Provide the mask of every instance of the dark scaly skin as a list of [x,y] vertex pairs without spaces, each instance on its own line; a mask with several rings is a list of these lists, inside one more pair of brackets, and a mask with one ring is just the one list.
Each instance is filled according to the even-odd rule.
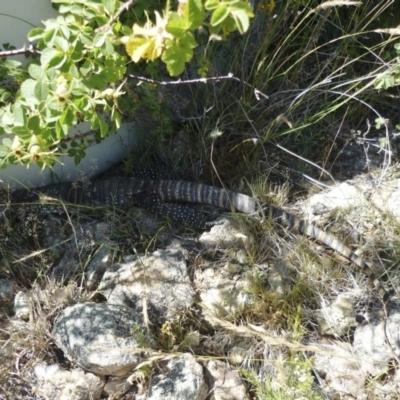
[[166,180],[157,180],[130,178],[131,179],[117,178],[113,179],[95,180],[84,183],[65,183],[47,186],[33,190],[19,190],[12,193],[11,198],[11,203],[26,203],[39,202],[42,195],[62,200],[68,203],[91,205],[124,205],[129,204],[144,208],[159,214],[182,220],[190,225],[202,229],[205,225],[203,214],[179,202],[204,204],[249,214],[259,213],[260,209],[269,212],[274,220],[294,231],[319,241],[341,254],[359,267],[372,283],[385,304],[389,301],[390,297],[369,266],[354,252],[333,236],[327,233],[310,223],[271,205],[259,206],[255,199],[249,196],[216,187],[193,182]]

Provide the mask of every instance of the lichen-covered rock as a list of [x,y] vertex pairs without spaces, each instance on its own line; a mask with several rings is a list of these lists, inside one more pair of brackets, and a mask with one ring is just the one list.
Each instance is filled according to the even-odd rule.
[[63,370],[56,364],[49,365],[43,364],[37,364],[34,369],[34,377],[35,385],[32,390],[37,394],[49,400],[96,400],[100,399],[104,384],[104,379],[89,373],[83,371],[79,369]]
[[146,393],[139,394],[136,398],[138,400],[204,400],[208,392],[208,388],[203,375],[203,368],[195,359],[191,354],[186,353],[178,357],[173,358],[160,368],[160,372],[152,377],[150,386]]
[[69,359],[86,370],[101,375],[123,375],[129,372],[131,368],[140,362],[142,352],[137,347],[145,348],[151,344],[151,338],[147,337],[141,316],[133,310],[123,306],[103,303],[89,303],[73,305],[65,309],[56,320],[52,333],[55,341]]
[[160,322],[169,320],[178,316],[186,309],[192,305],[195,299],[195,293],[190,282],[184,257],[181,251],[172,249],[158,250],[147,256],[127,257],[126,262],[122,264],[114,264],[104,276],[99,288],[110,304],[122,305],[142,312],[144,304],[146,308],[146,313]]

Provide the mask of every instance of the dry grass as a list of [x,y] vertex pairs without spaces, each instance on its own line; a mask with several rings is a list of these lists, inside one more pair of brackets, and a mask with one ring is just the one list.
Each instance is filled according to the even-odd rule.
[[[372,88],[372,82],[393,58],[392,44],[397,38],[373,35],[372,30],[381,24],[386,9],[390,11],[391,1],[376,2],[368,0],[357,6],[356,2],[291,2],[276,2],[268,0],[258,3],[261,13],[253,31],[242,39],[234,35],[228,39],[228,53],[235,47],[235,56],[227,67],[219,60],[224,44],[208,43],[203,49],[211,71],[217,74],[233,72],[270,97],[258,101],[250,89],[229,81],[189,88],[190,112],[179,133],[164,143],[157,132],[157,147],[172,157],[172,169],[183,170],[182,177],[225,186],[231,189],[255,195],[261,202],[268,200],[279,206],[287,206],[304,197],[303,183],[310,177],[317,185],[322,180],[350,176],[338,168],[341,153],[348,144],[343,137],[344,131],[362,128],[379,117],[388,118],[392,127],[398,123],[398,104],[392,100],[399,95],[393,87],[390,98]],[[258,399],[325,398],[315,388],[309,354],[321,350],[311,343],[317,337],[311,316],[323,301],[333,299],[340,293],[348,293],[361,301],[373,298],[365,278],[353,265],[319,244],[291,233],[267,219],[257,222],[236,214],[235,219],[257,239],[256,245],[247,250],[252,272],[249,276],[254,307],[246,310],[234,321],[220,321],[220,329],[214,333],[202,325],[197,305],[179,319],[163,325],[155,332],[162,354],[154,357],[169,357],[189,349],[201,360],[215,357],[240,366],[250,392]],[[30,312],[28,321],[18,323],[7,314],[2,314],[0,334],[0,352],[3,362],[0,368],[0,398],[36,398],[29,388],[28,375],[36,361],[61,362],[51,340],[51,324],[62,308],[89,298],[82,284],[82,274],[89,260],[80,247],[77,238],[78,224],[72,215],[66,224],[81,257],[79,268],[67,283],[48,277],[54,255],[51,247],[42,249],[40,242],[40,225],[37,221],[24,230],[26,236],[16,235],[9,229],[1,232],[7,240],[0,243],[2,261],[0,273],[30,295]],[[392,217],[365,206],[333,212],[323,224],[345,241],[352,244],[375,268],[388,287],[397,288],[400,284],[396,271],[400,252],[399,225]],[[116,227],[114,234],[122,252],[151,252],[168,237],[163,236],[171,227],[159,221],[149,229],[136,222],[145,218],[141,211],[102,209],[103,219]],[[195,266],[205,262],[221,265],[230,259],[226,251],[193,256]],[[242,358],[230,352],[231,346],[242,344],[246,350]],[[385,169],[376,179],[380,181],[395,175],[397,171]],[[78,218],[86,218],[84,210],[77,210]],[[22,242],[26,248],[26,253],[22,253]]]

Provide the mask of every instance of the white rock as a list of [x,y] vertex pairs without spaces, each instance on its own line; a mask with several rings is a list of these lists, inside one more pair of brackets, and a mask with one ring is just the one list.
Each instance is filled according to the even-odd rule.
[[166,364],[161,366],[160,373],[152,377],[150,386],[147,393],[137,396],[135,400],[204,400],[208,392],[208,388],[203,376],[203,368],[195,359],[191,354],[186,353],[176,358],[169,360]]
[[322,308],[313,313],[318,325],[318,330],[321,335],[330,335],[338,337],[348,334],[352,328],[357,327],[356,314],[354,308],[354,301],[351,296],[342,294],[337,297],[337,299],[330,304],[326,304],[324,303]]
[[247,395],[245,387],[243,384],[238,371],[231,369],[225,362],[214,360],[206,363],[205,367],[206,369],[206,378],[209,388],[210,394],[211,392],[214,400],[245,400],[250,398]]
[[106,297],[109,304],[118,304],[134,308],[139,311],[146,307],[146,313],[156,318],[158,322],[172,319],[181,314],[183,310],[192,305],[195,299],[195,293],[190,282],[184,257],[180,251],[167,249],[157,251],[148,256],[144,256],[128,258],[126,263],[113,265],[105,274],[99,288]]
[[49,400],[95,400],[100,399],[104,384],[104,380],[90,373],[87,373],[79,369],[67,370],[63,370],[56,364],[49,365],[43,364],[37,364],[34,369],[34,374],[36,379],[36,385],[32,390],[37,394]]
[[[113,375],[120,376],[128,373],[132,367],[140,362],[142,351],[138,351],[138,346],[145,347],[151,343],[151,338],[146,338],[146,331],[140,315],[131,309],[121,306],[103,303],[93,303],[89,302],[68,307],[58,316],[53,329],[53,337],[56,343],[70,360],[77,363],[86,370],[101,375]],[[133,334],[136,328],[137,335]]]

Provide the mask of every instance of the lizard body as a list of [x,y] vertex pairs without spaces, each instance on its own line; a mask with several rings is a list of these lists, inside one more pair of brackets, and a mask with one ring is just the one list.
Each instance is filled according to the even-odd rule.
[[233,210],[247,214],[257,214],[261,210],[269,212],[273,220],[297,233],[302,234],[319,241],[341,254],[359,267],[372,283],[386,305],[390,297],[367,263],[353,251],[333,236],[320,229],[314,225],[272,205],[265,205],[261,207],[255,199],[249,196],[220,188],[199,183],[169,180],[157,180],[130,178],[116,178],[74,183],[64,183],[46,186],[33,190],[24,189],[13,192],[11,198],[12,203],[38,202],[43,195],[70,203],[89,205],[125,205],[129,204],[144,208],[162,215],[166,215],[186,222],[195,227],[204,227],[205,223],[201,214],[184,204],[178,202],[205,204],[229,210]]

